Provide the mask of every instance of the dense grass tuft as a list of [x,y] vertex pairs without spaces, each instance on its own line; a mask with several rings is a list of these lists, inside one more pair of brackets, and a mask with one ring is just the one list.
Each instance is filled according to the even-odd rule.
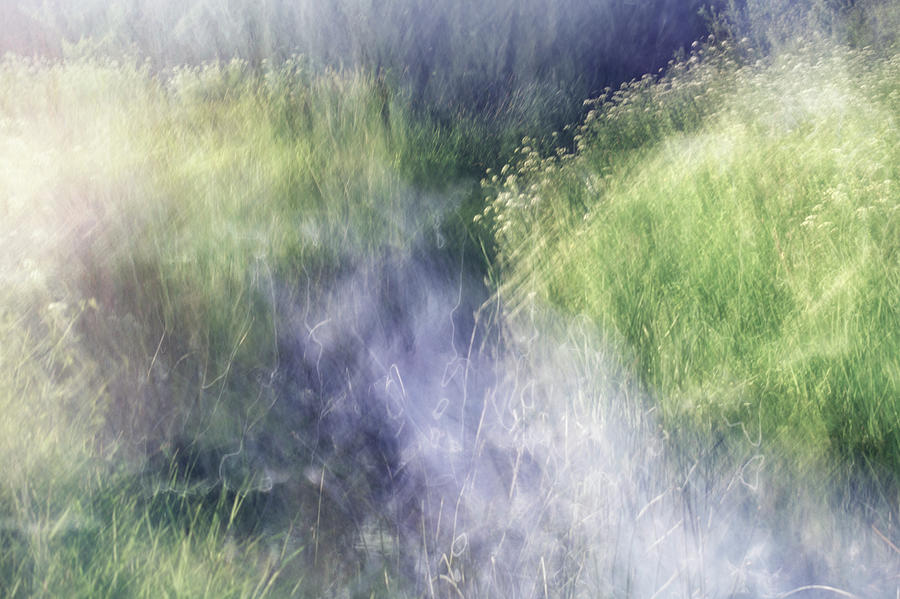
[[519,296],[532,290],[567,312],[586,314],[599,326],[619,334],[623,351],[659,400],[669,426],[758,437],[800,470],[836,460],[846,468],[864,463],[895,478],[900,437],[898,306],[900,302],[898,259],[897,128],[898,56],[816,44],[742,67],[726,45],[701,47],[661,78],[636,81],[597,101],[578,133],[578,151],[543,157],[528,143],[505,174],[484,183],[497,194],[485,212],[497,233],[510,289]]

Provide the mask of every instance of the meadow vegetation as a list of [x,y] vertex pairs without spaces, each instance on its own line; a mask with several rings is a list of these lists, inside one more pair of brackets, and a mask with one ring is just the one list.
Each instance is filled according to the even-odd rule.
[[[803,497],[797,512],[824,509],[863,513],[895,561],[900,483],[900,63],[896,1],[836,7],[812,0],[797,14],[757,0],[722,5],[705,13],[709,32],[665,63],[680,44],[700,34],[699,3],[557,2],[549,15],[535,2],[448,3],[432,15],[416,2],[389,3],[392,19],[373,19],[369,3],[267,3],[265,11],[233,2],[214,15],[158,4],[152,18],[167,26],[133,32],[138,16],[123,3],[97,3],[81,15],[63,2],[53,14],[23,1],[21,10],[55,41],[45,48],[14,47],[0,62],[0,589],[8,597],[503,596],[642,596],[640,559],[624,553],[628,514],[648,521],[684,472],[765,463],[761,520],[792,522],[791,497]],[[369,397],[410,400],[415,378],[389,361],[373,376],[371,339],[394,351],[427,320],[447,320],[462,392],[439,400],[433,420],[459,409],[446,459],[462,482],[415,476],[424,458],[410,457],[420,420],[394,432],[395,414],[368,413]],[[438,272],[460,296],[445,316],[420,289],[438,287],[418,271],[393,277],[389,270],[412,260],[463,266]],[[718,596],[727,585],[706,584],[702,564],[674,594]],[[476,531],[457,532],[488,513],[498,528],[479,549]],[[476,388],[475,341],[497,358]],[[476,474],[498,485],[502,506],[475,489]],[[615,43],[618,22],[633,40],[653,39],[639,48]],[[770,587],[743,579],[731,592],[761,593]],[[592,471],[615,461],[620,484]],[[354,314],[336,334],[325,325],[345,312]],[[191,19],[207,22],[206,37],[192,38]],[[855,588],[895,589],[886,577]],[[661,564],[664,542],[647,539]],[[668,573],[650,591],[666,590]]]
[[[340,277],[385,254],[407,252],[427,233],[445,235],[452,246],[457,211],[472,190],[458,183],[470,137],[409,118],[406,106],[377,78],[359,71],[312,73],[299,57],[261,72],[242,61],[179,68],[163,80],[143,65],[125,64],[110,59],[75,57],[61,63],[9,57],[2,62],[4,130],[4,367],[7,482],[9,535],[20,537],[19,524],[40,518],[66,530],[71,497],[80,497],[88,511],[73,522],[107,521],[112,516],[94,503],[117,509],[130,533],[169,543],[192,542],[195,533],[221,550],[243,485],[261,486],[259,470],[236,459],[233,474],[222,470],[222,457],[261,430],[270,437],[315,424],[304,411],[287,418],[271,408],[288,385],[303,387],[309,380],[284,381],[285,339],[294,334],[305,337],[318,321],[294,323],[285,306],[308,312],[323,303]],[[28,595],[40,585],[63,589],[72,569],[33,570],[3,575]],[[136,573],[133,560],[122,562],[132,580],[126,593],[157,595],[162,565],[149,561]],[[205,595],[223,596],[219,553],[196,558],[216,560]],[[186,540],[175,532],[180,525],[163,517],[169,510],[190,513],[191,532]],[[172,572],[174,588],[189,583],[176,577],[203,577],[187,565]],[[230,490],[227,506],[207,495]],[[178,552],[166,544],[157,555],[166,560]],[[23,568],[22,555],[10,555],[9,567]],[[253,594],[256,582],[233,592]],[[59,491],[32,488],[37,480]],[[144,545],[131,545],[138,556]]]
[[596,100],[576,135],[577,151],[543,155],[526,138],[513,163],[483,182],[493,199],[478,218],[491,220],[512,297],[534,292],[565,311],[584,315],[621,338],[623,360],[630,360],[654,394],[672,429],[695,424],[710,434],[744,434],[774,446],[775,455],[796,456],[798,473],[818,462],[813,469],[869,467],[893,479],[900,439],[898,371],[897,169],[898,57],[811,42],[772,58],[738,62],[728,43],[699,45],[687,60],[670,68],[663,77],[638,79]]

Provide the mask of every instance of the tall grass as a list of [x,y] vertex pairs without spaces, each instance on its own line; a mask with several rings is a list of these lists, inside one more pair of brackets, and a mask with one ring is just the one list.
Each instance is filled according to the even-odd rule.
[[519,119],[531,117],[528,108],[537,101],[543,112],[541,119],[528,124],[557,127],[577,117],[579,100],[608,84],[616,83],[663,65],[675,48],[687,45],[704,30],[705,24],[698,12],[704,2],[660,0],[633,3],[610,0],[498,0],[488,3],[461,1],[432,3],[419,0],[392,0],[388,2],[341,0],[326,2],[274,0],[262,4],[243,0],[217,3],[161,1],[111,2],[61,0],[50,5],[30,0],[15,0],[8,14],[24,34],[0,41],[0,51],[62,55],[68,46],[89,37],[95,51],[114,57],[130,54],[149,59],[156,69],[241,58],[257,68],[265,59],[278,63],[297,53],[310,57],[319,67],[358,68],[387,74],[395,85],[413,96],[418,111],[437,114],[446,121],[455,121],[461,112],[499,133]]
[[[6,596],[158,597],[407,596],[757,596],[841,587],[876,595],[895,590],[897,461],[900,451],[897,229],[898,61],[895,49],[867,25],[845,30],[849,48],[824,35],[770,54],[728,36],[708,39],[662,71],[622,85],[582,104],[584,122],[552,136],[541,133],[575,112],[572,95],[649,68],[681,38],[665,22],[693,23],[694,3],[527,2],[423,4],[382,3],[391,18],[376,20],[374,3],[157,4],[59,4],[57,14],[20,1],[15,9],[59,37],[99,34],[74,46],[60,43],[58,59],[6,56],[0,66],[0,590]],[[611,35],[620,24],[633,38],[654,37],[640,52]],[[873,3],[860,19],[891,17],[889,4]],[[486,168],[484,207],[471,174]],[[144,17],[166,27],[132,30]],[[484,277],[497,293],[485,304]],[[850,504],[866,518],[843,517]]]
[[[223,473],[224,453],[238,451],[261,431],[276,438],[305,415],[271,414],[282,375],[281,340],[294,334],[281,308],[317,310],[332,280],[387,251],[407,251],[425,233],[435,234],[454,215],[466,190],[443,192],[462,170],[463,139],[434,124],[412,122],[404,104],[376,78],[357,71],[312,75],[300,58],[260,72],[241,61],[177,69],[162,79],[143,66],[89,58],[47,63],[7,57],[0,66],[2,123],[3,275],[3,518],[11,545],[5,550],[3,579],[11,596],[71,593],[150,596],[162,591],[191,596],[263,596],[278,569],[310,547],[290,534],[273,550],[274,536],[236,537],[235,515],[248,492],[273,483],[260,465],[233,460]],[[90,550],[95,545],[112,552],[112,562]],[[310,485],[308,501],[315,507],[317,489]]]
[[812,465],[842,477],[860,465],[896,481],[900,435],[898,345],[897,180],[898,55],[815,43],[747,65],[734,60],[727,44],[700,47],[660,79],[643,78],[597,100],[578,131],[578,152],[544,156],[529,142],[519,150],[519,159],[483,184],[496,195],[484,212],[497,234],[510,290],[519,297],[533,291],[567,312],[586,315],[598,326],[617,334],[625,357],[657,398],[669,428],[698,427],[707,435],[744,436],[786,459],[796,473]]

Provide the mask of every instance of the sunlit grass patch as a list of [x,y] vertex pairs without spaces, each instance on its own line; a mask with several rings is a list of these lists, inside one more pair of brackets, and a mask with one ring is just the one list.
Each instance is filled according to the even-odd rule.
[[[511,178],[500,180],[494,219],[513,294],[532,289],[568,311],[584,314],[621,337],[625,354],[659,401],[671,427],[690,422],[708,431],[732,431],[739,422],[796,465],[833,459],[864,460],[896,473],[900,431],[898,396],[898,213],[897,58],[859,50],[815,46],[743,68],[723,57],[673,70],[658,84],[649,79],[626,88],[594,111],[580,130],[579,152],[534,170],[535,159],[518,162]],[[672,121],[673,114],[691,118]]]
[[[347,565],[334,558],[339,539],[323,527],[342,527],[327,505],[292,533],[293,518],[307,518],[321,488],[299,489],[272,500],[266,520],[285,525],[285,531],[263,530],[241,497],[259,495],[261,465],[222,474],[224,458],[263,428],[268,436],[288,435],[287,425],[268,412],[278,398],[272,384],[280,365],[281,327],[293,327],[279,311],[288,297],[293,310],[316,309],[333,278],[386,251],[404,251],[424,234],[437,235],[443,218],[452,218],[462,195],[458,188],[437,196],[459,173],[458,143],[435,125],[409,120],[403,104],[374,77],[358,72],[311,74],[299,60],[261,72],[241,62],[185,68],[163,78],[140,66],[88,58],[51,63],[8,57],[2,62],[0,208],[3,212],[0,246],[3,424],[2,516],[10,543],[2,557],[4,592],[14,597],[40,594],[157,596],[160,592],[186,596],[253,596],[297,594],[310,578],[295,570],[284,588],[273,577],[316,537],[314,554],[332,552],[327,571]],[[183,489],[166,484],[167,462],[184,470],[205,453],[212,466],[177,475],[193,482]],[[335,583],[321,572],[311,589]],[[448,167],[446,172],[431,172],[435,159]]]

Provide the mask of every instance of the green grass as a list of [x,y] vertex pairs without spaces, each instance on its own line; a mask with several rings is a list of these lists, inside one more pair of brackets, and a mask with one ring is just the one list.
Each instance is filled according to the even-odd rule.
[[[900,132],[900,62],[889,30],[878,32],[866,19],[895,22],[890,3],[874,3],[841,33],[852,45],[821,39],[778,43],[768,56],[732,39],[701,44],[657,76],[645,76],[584,103],[585,121],[546,138],[540,133],[575,111],[559,92],[578,69],[579,41],[564,65],[539,65],[551,33],[564,42],[568,4],[555,4],[556,21],[536,18],[539,2],[525,5],[514,24],[512,3],[494,6],[506,34],[474,41],[461,53],[422,62],[467,83],[456,92],[434,74],[419,88],[390,68],[329,70],[297,56],[271,63],[254,50],[250,59],[161,69],[177,52],[141,50],[158,62],[127,59],[114,39],[83,43],[58,60],[4,57],[0,69],[0,592],[9,597],[227,597],[481,595],[549,595],[630,596],[667,585],[670,544],[696,541],[682,510],[722,499],[703,529],[711,556],[723,546],[745,557],[727,538],[744,538],[744,505],[759,505],[760,528],[803,523],[834,488],[839,506],[873,499],[854,485],[866,476],[880,485],[872,519],[890,537],[900,477]],[[383,513],[356,476],[370,456],[340,455],[331,464],[307,446],[320,417],[341,401],[304,380],[287,380],[283,339],[314,337],[309,315],[327,314],[346,275],[380,257],[421,251],[438,230],[452,247],[446,253],[489,280],[503,311],[485,338],[502,340],[490,383],[477,382],[485,407],[469,434],[471,459],[451,508],[439,486],[390,509],[423,516],[408,539],[409,514]],[[803,531],[809,546],[824,542],[827,563],[841,565],[841,516],[836,510]],[[301,439],[269,464],[227,459],[237,446]],[[711,559],[708,571],[689,564],[683,589],[702,589],[722,563]],[[454,48],[472,20],[484,21],[485,6],[451,19]],[[893,549],[877,539],[862,559],[889,565]],[[742,477],[765,462],[768,487],[753,488]],[[338,343],[332,363],[352,367],[353,347]],[[517,85],[492,92],[506,59]],[[694,470],[708,470],[706,496],[687,484]],[[492,554],[478,553],[477,539],[500,536]],[[693,457],[722,446],[727,464]],[[482,400],[466,388],[443,406]],[[387,31],[384,52],[405,44]],[[521,37],[517,58],[501,57]],[[474,180],[483,175],[484,206]]]
[[256,484],[238,473],[227,496],[210,501],[206,491],[168,491],[166,465],[158,469],[146,458],[167,455],[176,465],[179,442],[193,453],[222,451],[261,429],[273,435],[280,422],[268,411],[275,399],[269,382],[279,368],[278,328],[287,325],[276,309],[288,281],[298,302],[314,306],[329,281],[365,256],[407,247],[442,220],[451,222],[467,191],[443,191],[470,167],[464,160],[466,135],[408,117],[403,101],[377,79],[357,71],[313,74],[299,58],[260,72],[239,61],[179,69],[163,79],[146,67],[84,57],[50,63],[7,57],[0,65],[2,126],[2,309],[3,517],[11,545],[4,544],[2,580],[10,596],[108,596],[263,596],[274,588],[278,597],[301,588],[302,574],[283,588],[272,576],[310,541],[307,522],[301,535],[237,531],[230,509]]
[[727,48],[703,47],[661,79],[636,81],[597,103],[578,132],[578,153],[544,157],[527,144],[504,177],[483,183],[497,195],[485,212],[500,240],[501,256],[513,298],[533,291],[568,313],[583,314],[618,337],[622,353],[662,407],[667,428],[693,427],[710,434],[745,435],[787,461],[796,473],[812,465],[844,473],[865,464],[894,480],[900,470],[900,328],[900,244],[897,179],[900,154],[897,54],[812,43],[746,67],[732,60]]
[[132,53],[151,61],[156,69],[241,57],[257,67],[265,59],[278,62],[300,52],[320,65],[358,67],[386,73],[414,96],[424,110],[435,110],[452,120],[458,111],[479,115],[516,101],[515,95],[534,96],[539,89],[565,118],[572,118],[571,108],[594,88],[645,71],[668,59],[673,49],[701,34],[705,24],[698,13],[703,1],[647,0],[641,3],[587,2],[580,0],[496,0],[490,3],[464,2],[423,3],[419,0],[392,0],[376,3],[353,0],[334,0],[326,4],[308,1],[272,0],[264,5],[246,0],[235,0],[214,5],[163,0],[108,3],[91,0],[47,7],[34,0],[12,0],[8,19],[24,33],[0,39],[0,54],[7,49],[25,54],[60,55],[69,44],[90,38],[93,49],[116,58]]

